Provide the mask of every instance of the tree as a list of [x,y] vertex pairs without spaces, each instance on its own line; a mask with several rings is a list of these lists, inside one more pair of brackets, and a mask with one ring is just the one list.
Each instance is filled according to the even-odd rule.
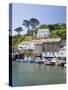
[[64,39],[65,41],[66,37],[66,30],[64,29],[60,30],[55,30],[51,32],[51,38],[59,38],[57,37]]
[[39,26],[40,29],[44,29],[49,28],[50,32],[52,32],[54,30],[59,30],[66,29],[66,24],[64,23],[60,24],[59,23],[55,24],[47,24],[49,25],[43,24]]
[[14,30],[18,33],[19,36],[22,30],[23,31],[22,27],[18,27]]
[[[23,25],[27,28],[28,28],[27,34],[28,33],[31,37],[31,35],[36,28],[39,24],[39,21],[37,19],[33,18],[29,19],[31,20],[24,20],[22,25]],[[33,29],[30,29],[31,28]]]
[[50,29],[48,30],[52,31],[55,30],[55,26],[50,24],[46,26]]
[[39,24],[39,21],[37,19],[33,18],[31,18],[30,21],[30,25],[32,29],[31,31],[33,32],[31,34],[33,35],[33,39],[36,35],[34,34],[36,34],[36,30],[38,29],[36,29]]
[[26,20],[24,20],[22,25],[24,25],[27,29],[28,27],[28,31],[29,31],[30,21]]
[[66,29],[66,24],[64,23],[61,24],[61,29]]
[[33,18],[31,18],[30,21],[30,25],[32,28],[32,29],[36,28],[39,24],[39,21],[37,19]]
[[[16,38],[16,40],[17,46],[18,46],[20,38],[20,34],[22,30],[23,31],[22,27],[18,27],[14,30],[18,33],[18,38]],[[14,43],[15,43],[15,42],[14,41]]]
[[39,26],[39,29],[44,29],[48,28],[46,24],[43,24]]
[[57,23],[58,24],[54,24],[55,29],[58,29],[56,30],[62,29],[61,26],[62,28],[61,24]]

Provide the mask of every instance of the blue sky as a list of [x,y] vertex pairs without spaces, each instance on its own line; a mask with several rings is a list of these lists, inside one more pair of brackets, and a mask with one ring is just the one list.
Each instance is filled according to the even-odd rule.
[[[65,23],[66,21],[66,7],[64,6],[57,6],[43,5],[27,4],[19,3],[16,3],[12,4],[12,25],[13,35],[14,35],[17,33],[13,30],[16,28],[20,26],[22,26],[22,24],[23,20],[27,19],[28,20],[31,18],[35,18],[39,20],[40,24],[48,24],[61,23]],[[23,30],[22,34],[25,34],[27,31],[28,30],[23,27],[24,32]]]

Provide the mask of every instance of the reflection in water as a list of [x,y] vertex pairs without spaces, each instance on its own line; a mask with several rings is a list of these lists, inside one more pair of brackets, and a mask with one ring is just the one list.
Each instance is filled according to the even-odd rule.
[[17,86],[32,85],[37,85],[50,84],[54,84],[65,83],[66,81],[66,69],[64,68],[59,67],[55,66],[50,66],[43,64],[32,64],[34,63],[31,64],[27,63],[13,62],[12,66],[13,64],[12,69],[12,78],[13,86]]

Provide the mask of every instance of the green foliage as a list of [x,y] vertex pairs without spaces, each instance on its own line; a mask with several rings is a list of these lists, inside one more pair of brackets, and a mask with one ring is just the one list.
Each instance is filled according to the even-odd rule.
[[55,26],[56,25],[49,25],[51,24],[47,25],[47,27],[48,27],[50,31],[52,31],[56,29]]
[[31,18],[30,21],[30,25],[32,28],[36,28],[39,24],[39,21],[37,19],[33,18]]
[[[42,29],[49,28],[49,29],[51,33],[51,38],[56,38],[61,37],[62,39],[66,39],[66,24],[62,23],[64,24],[47,24],[49,25],[43,24],[41,25],[37,28],[31,30],[31,32],[29,30],[28,31],[30,32],[26,34],[28,35],[25,35],[21,36],[23,35],[19,36],[21,35],[16,35],[12,37],[12,47],[17,47],[19,43],[25,41],[29,41],[32,37],[32,39],[36,39],[37,37],[37,33],[39,29]],[[28,21],[26,21],[22,24],[24,25],[28,24],[26,22]],[[32,33],[33,34],[29,34],[31,33]],[[33,22],[33,24],[34,24],[34,23]]]
[[24,20],[22,25],[23,25],[29,30],[27,31],[30,36],[32,34],[30,33],[34,33],[32,32],[30,32],[30,26],[32,28],[31,31],[35,30],[39,24],[39,21],[37,19],[33,18],[29,19],[31,20]]
[[57,30],[62,29],[60,30],[65,29],[66,29],[66,24],[62,23],[63,24],[56,23],[58,24],[47,24],[49,25],[44,24],[40,25],[39,28],[40,29],[44,29],[49,28],[50,32],[57,29]]
[[43,24],[39,26],[39,29],[44,29],[49,27],[45,24]]
[[39,26],[40,29],[50,28],[49,29],[51,33],[51,38],[58,38],[59,37],[63,39],[66,39],[66,24],[62,23],[64,24],[61,24],[57,23],[59,24],[50,24],[48,25],[44,24]]
[[22,30],[23,31],[22,27],[18,27],[14,30],[18,33],[19,36]]
[[51,38],[58,38],[59,37],[63,39],[66,39],[66,30],[64,29],[60,30],[55,30],[51,32]]
[[32,55],[33,51],[32,49],[28,49],[27,52],[28,55]]
[[17,47],[19,43],[25,41],[29,41],[30,40],[30,36],[25,35],[23,36],[15,35],[17,36],[13,36],[12,41],[12,47]]

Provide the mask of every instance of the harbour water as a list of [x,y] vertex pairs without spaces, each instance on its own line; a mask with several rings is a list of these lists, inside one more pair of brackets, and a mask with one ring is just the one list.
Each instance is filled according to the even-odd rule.
[[38,85],[42,85],[57,84],[62,84],[66,83],[66,68],[62,67],[58,66],[60,67],[56,66],[51,66],[43,64],[39,64],[31,63],[32,64],[28,63],[25,63],[13,61],[12,66],[12,85],[15,86],[27,86]]

